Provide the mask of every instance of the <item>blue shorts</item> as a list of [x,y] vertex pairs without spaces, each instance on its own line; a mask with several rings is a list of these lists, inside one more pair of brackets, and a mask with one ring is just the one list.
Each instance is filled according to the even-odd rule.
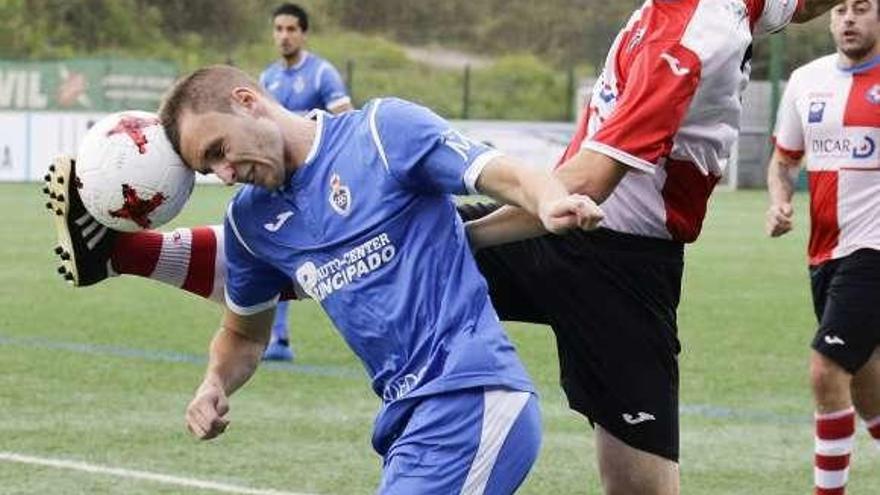
[[541,422],[537,398],[531,393],[501,388],[486,387],[456,391],[426,398],[415,407],[401,435],[394,442],[384,458],[383,476],[378,493],[384,495],[443,494],[509,494],[514,492],[524,480],[537,456],[541,439]]

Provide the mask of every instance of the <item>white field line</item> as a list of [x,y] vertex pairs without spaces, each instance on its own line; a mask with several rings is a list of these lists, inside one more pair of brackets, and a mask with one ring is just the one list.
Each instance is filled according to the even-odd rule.
[[218,492],[245,495],[313,495],[311,494],[252,488],[184,477],[104,466],[69,460],[37,457],[9,452],[0,451],[0,462],[7,462],[45,466],[56,468],[148,481],[164,484],[181,486],[205,490],[210,490]]

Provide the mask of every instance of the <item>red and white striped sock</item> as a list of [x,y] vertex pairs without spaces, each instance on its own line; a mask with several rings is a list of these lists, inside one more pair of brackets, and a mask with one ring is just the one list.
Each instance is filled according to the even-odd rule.
[[874,440],[875,445],[880,449],[880,416],[875,417],[866,421],[866,426],[871,436]]
[[120,234],[111,253],[112,269],[118,273],[145,277],[165,283],[222,304],[224,300],[224,291],[226,268],[223,246],[223,226],[209,226],[211,227],[182,228],[166,233],[147,231]]
[[815,487],[815,495],[844,495],[848,477],[850,457],[853,449],[855,434],[855,414],[854,407],[831,413],[815,415],[816,430],[815,447],[815,467],[814,471]]

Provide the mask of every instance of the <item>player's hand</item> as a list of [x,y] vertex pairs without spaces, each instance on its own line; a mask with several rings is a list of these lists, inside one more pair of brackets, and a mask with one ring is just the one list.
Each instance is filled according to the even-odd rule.
[[230,421],[225,416],[229,409],[227,396],[220,386],[215,384],[203,383],[197,391],[195,396],[189,404],[186,411],[187,428],[193,435],[202,440],[207,440],[217,437],[225,431]]
[[603,211],[589,196],[577,194],[572,194],[551,204],[541,212],[541,220],[545,229],[554,234],[559,234],[574,229],[592,230],[598,227],[604,217]]
[[770,206],[767,211],[766,216],[766,232],[771,237],[778,237],[783,235],[792,230],[793,209],[790,203],[777,203]]

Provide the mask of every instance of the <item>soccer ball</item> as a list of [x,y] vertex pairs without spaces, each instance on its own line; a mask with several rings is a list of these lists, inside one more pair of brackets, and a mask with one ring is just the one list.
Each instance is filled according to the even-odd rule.
[[108,116],[100,120],[89,129],[79,147],[76,164],[77,188],[87,211],[100,223],[114,230],[131,232],[160,226],[171,220],[179,213],[191,194],[195,179],[194,172],[187,167],[173,149],[156,114],[139,111],[125,111]]

